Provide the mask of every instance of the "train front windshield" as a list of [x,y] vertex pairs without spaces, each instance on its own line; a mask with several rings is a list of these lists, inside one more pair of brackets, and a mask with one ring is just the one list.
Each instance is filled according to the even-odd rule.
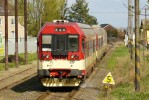
[[78,51],[78,35],[69,35],[68,38],[68,51]]
[[79,43],[78,35],[42,35],[42,51],[78,51]]

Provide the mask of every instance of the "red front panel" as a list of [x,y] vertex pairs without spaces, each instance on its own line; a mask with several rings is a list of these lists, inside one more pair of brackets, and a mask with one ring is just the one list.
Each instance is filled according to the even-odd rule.
[[[82,48],[82,34],[80,31],[79,33],[80,29],[77,25],[78,24],[55,24],[51,23],[44,26],[40,32],[38,36],[39,52],[39,58],[42,60],[62,59],[75,60],[79,60],[84,59],[84,54]],[[77,41],[75,45],[73,45],[74,40],[75,41]],[[76,50],[75,51],[75,46],[78,49]]]

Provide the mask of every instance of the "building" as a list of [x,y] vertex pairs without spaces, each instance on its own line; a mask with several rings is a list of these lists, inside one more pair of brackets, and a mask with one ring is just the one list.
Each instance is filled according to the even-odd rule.
[[[15,54],[15,11],[14,6],[9,3],[8,4],[8,48],[12,48],[10,49],[8,49],[8,54]],[[0,56],[4,56],[5,52],[4,49],[5,51],[4,47],[5,49],[5,39],[4,41],[5,37],[5,18],[4,5],[4,1],[6,0],[0,0]],[[18,36],[19,42],[18,40],[19,44],[18,42],[19,49],[19,53],[23,53],[24,51],[24,40],[23,42],[24,38],[24,26],[22,25],[18,22]],[[21,16],[17,17],[20,18],[21,18]],[[35,43],[33,42],[30,43],[34,43],[35,46]]]
[[149,47],[149,19],[142,19],[141,22],[141,28],[140,26],[141,30],[141,41],[142,41],[144,45]]
[[[9,2],[8,4],[8,38],[15,38],[15,13],[14,8]],[[5,20],[4,5],[4,0],[0,0],[0,35],[3,39],[5,36]],[[24,26],[22,25],[18,22],[18,38],[24,38]]]
[[112,41],[116,41],[116,39],[118,36],[118,30],[116,28],[109,24],[101,24],[100,26],[106,30],[108,39],[108,42]]

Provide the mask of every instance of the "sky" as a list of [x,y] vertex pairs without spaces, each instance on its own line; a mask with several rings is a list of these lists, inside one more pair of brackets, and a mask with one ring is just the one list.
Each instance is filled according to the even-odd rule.
[[[127,22],[128,24],[128,0],[86,0],[86,2],[88,2],[89,13],[97,18],[99,24],[110,24],[115,27],[122,27],[126,28],[128,26]],[[142,13],[146,12],[144,10],[144,6],[148,4],[149,5],[147,2],[147,0],[139,0],[140,4],[140,9]],[[70,6],[74,3],[75,3],[76,0],[68,0],[68,6]],[[144,16],[140,16],[140,19],[146,18]],[[134,4],[134,0],[132,0],[133,2]],[[147,12],[148,14],[149,12],[149,11]]]

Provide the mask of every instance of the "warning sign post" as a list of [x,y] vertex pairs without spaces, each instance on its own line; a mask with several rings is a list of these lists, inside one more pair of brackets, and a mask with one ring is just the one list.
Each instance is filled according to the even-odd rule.
[[109,72],[103,80],[102,83],[104,84],[103,87],[104,85],[105,95],[103,96],[107,97],[108,95],[108,90],[111,90],[111,85],[115,85],[115,82],[112,76],[111,72]]
[[102,83],[115,84],[115,82],[111,74],[111,73],[110,71],[104,79],[103,79]]

